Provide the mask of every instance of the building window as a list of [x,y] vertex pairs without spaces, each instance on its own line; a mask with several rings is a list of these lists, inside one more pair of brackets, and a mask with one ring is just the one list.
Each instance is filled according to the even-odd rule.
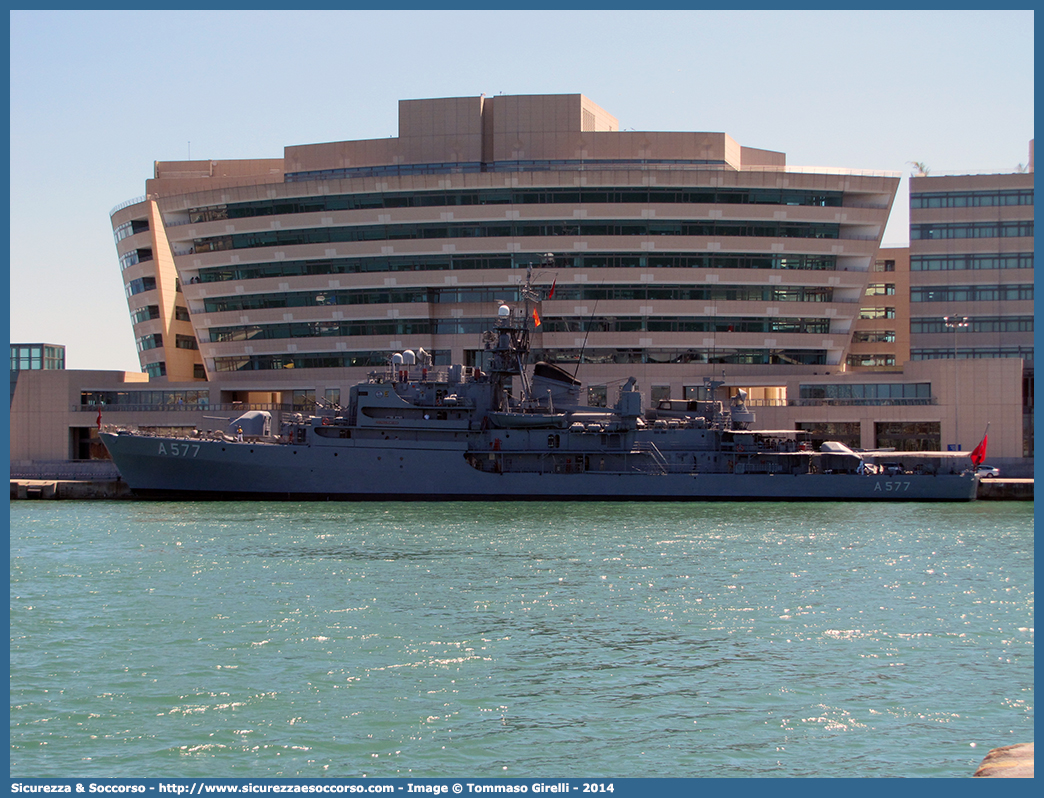
[[138,351],[145,351],[156,348],[162,347],[163,343],[162,334],[158,333],[146,335],[138,339],[137,344]]
[[81,406],[89,407],[98,406],[109,406],[122,409],[196,409],[209,407],[209,390],[155,390],[123,391],[81,390]]
[[810,444],[814,450],[819,450],[824,441],[834,441],[842,443],[852,449],[861,449],[861,422],[800,422],[796,424],[796,430],[808,431]]
[[[296,276],[408,271],[456,271],[485,269],[525,269],[532,259],[531,255],[443,255],[389,256],[362,258],[335,258],[320,260],[290,260],[200,268],[199,278],[202,283]],[[836,255],[799,254],[795,255],[718,253],[623,253],[564,255],[555,259],[556,269],[649,268],[794,270],[837,271]]]
[[894,367],[896,364],[896,359],[894,355],[890,354],[849,354],[846,361],[848,366],[853,367]]
[[242,249],[350,242],[476,238],[631,236],[726,236],[813,239],[839,239],[840,224],[824,222],[793,222],[778,220],[751,221],[711,219],[669,220],[637,219],[571,219],[523,220],[518,219],[478,222],[447,222],[386,224],[255,231],[192,240],[192,251],[199,253]]
[[[1032,332],[1034,328],[1034,316],[1011,316],[1009,317],[976,317],[969,320],[968,331],[977,333],[1000,332]],[[952,332],[943,319],[932,317],[911,318],[911,334],[930,334]]]
[[879,331],[858,331],[853,334],[853,343],[894,343],[896,339],[896,332],[893,330],[883,330]]
[[935,348],[919,348],[911,349],[911,360],[952,359],[956,356],[957,359],[1006,358],[1020,358],[1032,362],[1034,346],[1030,345],[1011,345],[1013,346],[989,347],[959,347],[955,352],[953,347]]
[[128,297],[150,290],[155,290],[157,286],[155,277],[145,277],[133,280],[126,284],[125,291]]
[[653,385],[651,388],[650,395],[651,403],[656,407],[661,400],[666,400],[671,398],[671,390],[670,385]]
[[910,240],[982,239],[987,238],[1033,237],[1033,220],[1021,220],[1019,221],[974,222],[910,224]]
[[588,387],[588,405],[592,407],[607,407],[607,386],[603,385],[592,385]]
[[122,270],[139,263],[149,261],[153,259],[153,252],[151,248],[141,248],[136,250],[132,250],[124,254],[119,257],[119,262]]
[[[351,367],[384,368],[388,366],[388,350],[356,352],[322,352],[272,355],[248,355],[214,358],[214,370],[218,372],[269,370],[297,368],[347,368]],[[445,366],[452,363],[450,350],[436,350],[430,353],[433,357],[434,365]],[[465,365],[477,365],[482,351],[465,350]]]
[[963,285],[941,286],[920,286],[911,288],[910,302],[972,302],[995,301],[1025,301],[1034,299],[1034,284],[1001,284],[999,285]]
[[896,309],[893,307],[865,307],[860,309],[859,318],[864,320],[881,319],[894,319],[896,316]]
[[1017,206],[1032,206],[1034,202],[1034,189],[1022,189],[1002,190],[994,190],[955,192],[925,192],[910,195],[910,209]]
[[155,363],[146,364],[143,369],[145,373],[154,378],[166,376],[165,362],[160,361]]
[[880,448],[892,448],[898,451],[939,451],[941,447],[941,422],[875,422],[875,447]]
[[122,224],[114,229],[114,238],[117,243],[127,237],[141,232],[145,232],[149,230],[149,224],[148,220],[133,220]]
[[160,318],[160,314],[158,305],[150,305],[138,309],[132,312],[131,316],[132,324],[137,324],[143,322]]
[[65,350],[63,346],[10,344],[10,371],[37,370],[61,370],[65,368]]
[[800,384],[798,404],[880,405],[931,404],[931,383],[843,383],[835,384]]
[[885,284],[872,284],[868,285],[864,295],[871,296],[875,296],[894,295],[896,291],[896,286],[893,284],[883,283]]
[[[595,317],[550,317],[543,318],[542,333],[606,333],[663,332],[668,333],[729,332],[829,334],[831,325],[829,318],[774,317]],[[316,322],[282,322],[270,324],[209,328],[210,342],[329,337],[445,335],[480,335],[489,328],[489,317],[478,318],[434,319],[401,319],[397,321],[335,320]]]
[[687,400],[709,401],[713,399],[712,391],[709,387],[700,385],[701,386],[683,386],[683,398]]
[[[594,363],[635,364],[683,364],[702,363],[747,365],[770,364],[826,365],[826,351],[818,349],[777,349],[773,348],[745,349],[725,349],[707,348],[685,349],[589,347],[585,349],[575,348],[548,348],[531,351],[533,361],[543,360],[559,364]],[[467,358],[471,350],[465,350]]]
[[991,270],[996,269],[1032,269],[1034,264],[1033,252],[999,255],[995,254],[911,255],[911,271]]
[[292,393],[292,407],[295,412],[314,413],[316,408],[316,397],[314,389],[306,389],[302,390],[294,390]]
[[[521,296],[517,287],[499,287],[370,289],[323,291],[274,292],[248,295],[242,294],[204,298],[204,311],[221,312],[294,307],[316,307],[416,303],[437,303],[444,304],[518,302]],[[758,286],[719,284],[711,286],[659,284],[643,284],[595,285],[558,285],[555,299],[574,301],[625,300],[706,301],[833,302],[832,288],[809,286]],[[184,320],[189,320],[188,311],[179,305],[175,312],[184,311]]]

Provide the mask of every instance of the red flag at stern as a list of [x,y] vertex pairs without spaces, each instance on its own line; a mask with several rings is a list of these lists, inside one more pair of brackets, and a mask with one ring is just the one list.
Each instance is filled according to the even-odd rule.
[[974,466],[978,467],[985,460],[988,438],[988,434],[985,434],[982,440],[970,454],[970,458]]

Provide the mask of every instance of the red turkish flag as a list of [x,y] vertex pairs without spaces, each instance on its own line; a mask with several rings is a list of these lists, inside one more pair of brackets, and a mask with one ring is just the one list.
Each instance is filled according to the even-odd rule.
[[973,464],[977,467],[984,461],[986,454],[988,437],[985,433],[983,438],[979,445],[971,452],[970,457]]

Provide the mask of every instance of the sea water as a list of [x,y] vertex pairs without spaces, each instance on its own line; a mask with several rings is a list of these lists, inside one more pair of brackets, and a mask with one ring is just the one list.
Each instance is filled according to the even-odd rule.
[[969,776],[990,748],[1033,740],[1033,504],[1012,502],[956,504],[758,503],[657,504],[607,503],[210,503],[23,501],[11,504],[11,776],[16,777],[544,777]]

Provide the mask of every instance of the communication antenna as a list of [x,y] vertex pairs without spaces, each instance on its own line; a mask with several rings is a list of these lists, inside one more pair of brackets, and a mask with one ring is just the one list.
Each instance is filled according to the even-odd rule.
[[[577,364],[574,373],[573,378],[576,379],[587,343],[591,326],[591,322],[595,316],[597,310],[597,306],[600,300],[600,296],[596,298],[591,314],[589,314],[587,328],[582,346],[579,355]],[[600,288],[604,286],[605,279],[604,276],[599,285]]]

